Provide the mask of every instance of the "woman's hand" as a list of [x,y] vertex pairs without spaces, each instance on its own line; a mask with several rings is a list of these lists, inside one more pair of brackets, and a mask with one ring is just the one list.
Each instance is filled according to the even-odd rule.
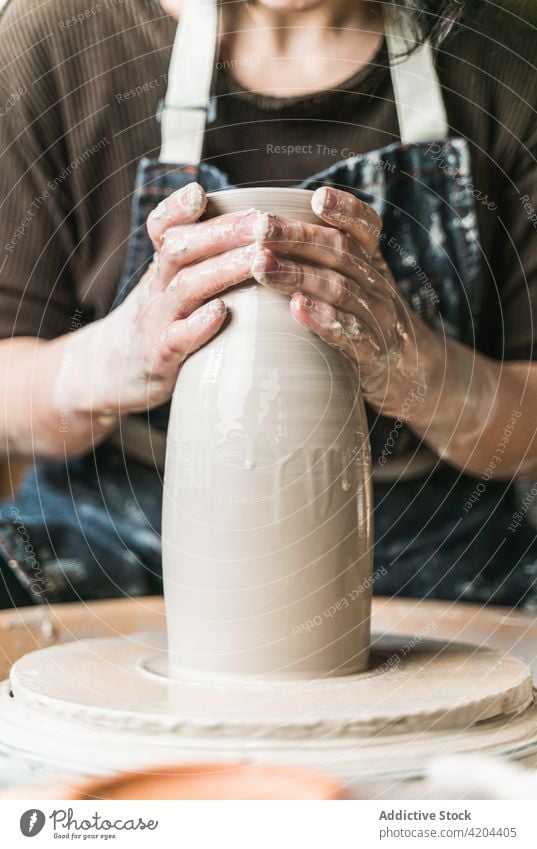
[[357,366],[365,398],[381,413],[404,421],[447,462],[486,481],[524,475],[533,479],[537,473],[534,414],[537,395],[537,366],[529,363],[505,363],[486,358],[471,348],[431,330],[400,297],[391,274],[379,250],[381,220],[373,210],[348,193],[327,187],[317,190],[312,201],[313,212],[329,226],[303,224],[273,216],[265,216],[255,225],[260,245],[254,266],[254,275],[259,282],[291,296],[291,311],[298,322],[344,353]]
[[[147,226],[155,251],[153,263],[135,288],[121,305],[102,320],[72,334],[61,378],[70,388],[62,394],[75,398],[76,409],[116,416],[152,408],[167,401],[171,397],[181,365],[188,356],[211,339],[221,328],[226,318],[226,306],[218,296],[228,288],[251,277],[256,250],[254,233],[259,214],[253,211],[223,216],[199,223],[207,204],[204,190],[197,184],[191,184],[172,195],[149,215]],[[80,379],[80,364],[91,371],[91,376]]]
[[329,226],[306,224],[266,214],[256,227],[260,249],[254,265],[254,275],[259,282],[291,296],[291,310],[297,321],[350,358],[358,367],[364,395],[375,408],[388,415],[399,416],[401,408],[416,382],[423,385],[432,357],[438,358],[439,349],[437,337],[411,310],[398,293],[390,271],[380,252],[381,219],[374,210],[349,193],[326,187],[316,191],[312,200],[312,209]]

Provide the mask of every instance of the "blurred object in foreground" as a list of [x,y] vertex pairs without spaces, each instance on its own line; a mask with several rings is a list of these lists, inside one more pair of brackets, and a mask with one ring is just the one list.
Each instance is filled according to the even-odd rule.
[[446,756],[432,761],[427,771],[427,778],[430,784],[429,792],[434,792],[433,798],[446,799],[509,800],[524,800],[537,799],[537,773],[493,757],[457,755],[458,756]]
[[248,764],[223,764],[186,765],[136,772],[123,773],[115,777],[93,781],[81,787],[73,798],[79,800],[116,800],[301,800],[335,800],[344,798],[343,788],[334,780],[318,774],[285,767]]

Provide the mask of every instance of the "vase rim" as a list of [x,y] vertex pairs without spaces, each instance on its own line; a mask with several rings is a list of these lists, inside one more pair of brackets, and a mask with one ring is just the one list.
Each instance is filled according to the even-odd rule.
[[311,223],[322,223],[314,213],[311,207],[311,198],[315,192],[305,189],[273,187],[248,188],[228,189],[207,194],[208,204],[206,217],[212,217],[223,214],[257,209],[261,212],[272,213],[292,217],[298,217]]

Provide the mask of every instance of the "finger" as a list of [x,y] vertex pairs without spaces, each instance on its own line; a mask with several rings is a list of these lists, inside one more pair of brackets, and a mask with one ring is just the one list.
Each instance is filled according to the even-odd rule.
[[254,210],[230,214],[186,226],[174,227],[167,230],[163,238],[158,258],[158,266],[161,288],[165,288],[178,271],[209,256],[214,256],[235,248],[247,245],[254,242],[254,234],[259,213]]
[[288,256],[331,269],[355,280],[361,285],[373,292],[381,290],[392,296],[394,292],[389,276],[380,272],[366,255],[362,246],[351,236],[337,229],[321,225],[309,224],[271,215],[260,215],[255,227],[256,240],[260,245],[281,255]]
[[339,350],[355,362],[359,364],[373,357],[378,358],[380,348],[376,335],[369,325],[363,320],[353,315],[341,313],[333,307],[303,294],[295,294],[291,301],[291,311],[294,318],[303,326],[317,335],[331,346]]
[[212,339],[221,328],[226,320],[227,310],[224,302],[220,299],[216,299],[199,308],[185,320],[173,322],[166,331],[165,342],[167,350],[172,358],[177,358],[181,361]]
[[375,294],[366,293],[356,282],[335,270],[311,265],[275,255],[271,250],[261,248],[255,257],[252,266],[253,277],[258,283],[291,296],[295,293],[300,292],[314,296],[335,307],[347,310],[352,312],[367,305],[367,299],[379,300]]
[[325,186],[315,191],[312,200],[312,208],[315,213],[326,222],[350,235],[362,245],[368,257],[372,257],[378,245],[382,228],[382,220],[373,208],[348,192]]
[[256,246],[250,245],[244,248],[238,248],[183,269],[173,278],[165,294],[165,300],[170,305],[166,307],[169,314],[179,318],[183,318],[189,315],[203,303],[231,287],[252,278],[252,267],[257,250]]
[[191,223],[197,221],[205,211],[207,203],[205,191],[198,183],[192,183],[173,193],[169,198],[160,203],[149,215],[147,221],[147,230],[153,244],[154,249],[158,251],[160,249],[163,235],[169,227]]

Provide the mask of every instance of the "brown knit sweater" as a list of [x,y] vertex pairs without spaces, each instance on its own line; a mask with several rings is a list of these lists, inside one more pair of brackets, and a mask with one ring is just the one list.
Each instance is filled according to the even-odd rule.
[[[9,0],[0,20],[0,145],[1,155],[0,180],[0,334],[53,337],[107,313],[120,277],[129,233],[131,196],[137,163],[142,156],[158,156],[160,138],[155,113],[163,96],[176,23],[149,0]],[[479,348],[494,357],[533,358],[533,308],[537,303],[537,76],[537,5],[534,0],[506,0],[502,6],[468,0],[466,13],[456,31],[436,54],[452,132],[470,140],[482,245],[485,310],[479,333]],[[352,153],[363,153],[395,141],[398,133],[392,89],[384,47],[369,67],[332,91],[285,100],[241,91],[228,68],[217,73],[218,116],[207,132],[204,158],[227,171],[234,183],[290,185]],[[301,146],[302,151],[288,155],[289,146]]]

